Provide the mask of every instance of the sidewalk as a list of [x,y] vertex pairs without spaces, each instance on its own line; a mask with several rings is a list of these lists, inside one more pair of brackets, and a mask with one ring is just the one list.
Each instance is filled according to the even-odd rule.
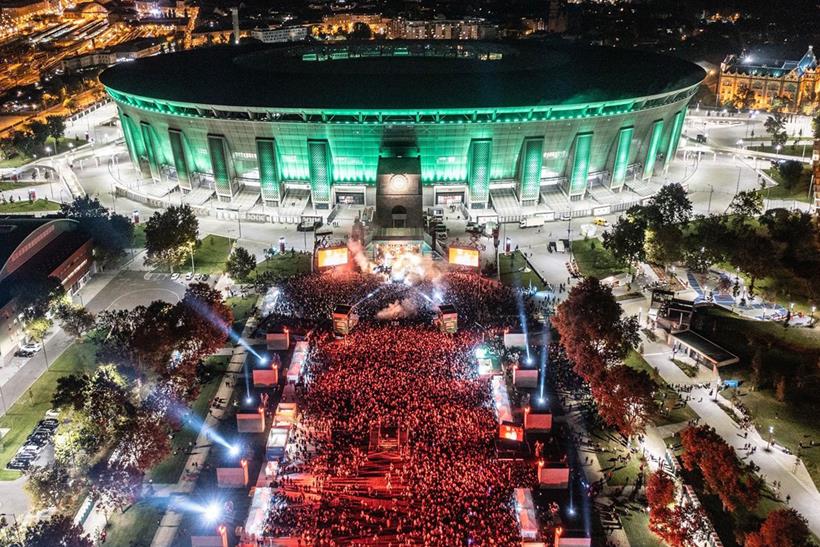
[[[714,428],[717,432],[729,445],[733,446],[739,459],[746,461],[750,460],[760,467],[758,474],[770,484],[774,481],[781,482],[780,495],[784,500],[787,494],[791,496],[790,505],[808,520],[809,527],[815,535],[820,535],[820,511],[816,511],[820,504],[820,494],[801,460],[798,464],[795,472],[795,456],[786,454],[779,450],[765,451],[768,441],[753,427],[748,430],[740,428],[736,423],[709,395],[710,388],[693,387],[689,395],[688,406],[694,410],[704,423]],[[643,356],[650,365],[657,368],[661,377],[669,383],[693,385],[699,379],[689,379],[670,359],[672,350],[664,344],[644,340],[645,352]],[[742,448],[748,442],[757,447],[757,451],[750,458]],[[729,402],[719,395],[718,400],[726,406],[731,406]],[[748,437],[743,436],[748,431]]]

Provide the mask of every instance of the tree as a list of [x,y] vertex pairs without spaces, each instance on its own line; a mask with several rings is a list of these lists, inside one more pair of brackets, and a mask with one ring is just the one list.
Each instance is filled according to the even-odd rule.
[[86,390],[86,398],[82,413],[96,432],[96,440],[98,445],[108,444],[117,438],[123,426],[134,411],[130,398],[130,394],[125,380],[113,365],[102,365],[95,370],[88,383]]
[[64,116],[53,115],[46,117],[46,125],[49,136],[53,138],[55,143],[55,154],[58,150],[58,140],[64,136],[66,127]]
[[29,321],[35,318],[42,318],[58,304],[64,297],[65,291],[59,279],[55,277],[42,278],[35,276],[25,278],[15,281],[13,289],[17,307],[24,315],[25,320]]
[[372,32],[370,28],[365,22],[361,22],[354,23],[351,31],[347,37],[351,40],[362,40],[360,41],[370,40],[372,37]]
[[747,110],[754,104],[755,98],[755,94],[753,90],[747,86],[741,86],[735,94],[733,98],[733,105],[739,110]]
[[164,459],[170,452],[171,447],[169,437],[169,432],[162,414],[150,412],[144,409],[140,409],[139,413],[128,425],[122,439],[112,453],[109,462],[114,465],[145,472]]
[[222,347],[230,332],[233,321],[233,312],[224,302],[221,292],[203,283],[196,283],[189,286],[183,298],[176,306],[177,310],[178,337],[180,351],[197,361],[202,357],[212,354]]
[[86,374],[78,375],[72,374],[58,378],[56,387],[51,399],[52,405],[56,408],[72,407],[73,409],[78,411],[82,410],[85,405],[87,392],[90,382],[90,377]]
[[27,473],[25,488],[30,495],[37,510],[44,510],[55,508],[59,511],[74,506],[84,489],[84,480],[80,478],[72,478],[67,468],[59,463],[40,467],[32,467]]
[[665,507],[671,505],[675,502],[675,493],[676,489],[674,481],[663,470],[657,470],[650,475],[646,485],[646,495],[648,504],[650,507]]
[[756,191],[743,191],[736,194],[729,206],[730,212],[744,222],[756,217],[762,213],[763,209],[763,200],[761,194]]
[[754,295],[755,281],[765,277],[777,267],[777,254],[771,239],[765,235],[753,230],[749,230],[736,240],[731,259],[733,265],[750,276],[749,295]]
[[149,219],[145,228],[147,259],[152,262],[164,264],[172,268],[182,260],[188,252],[192,252],[193,248],[197,243],[198,227],[198,221],[189,205],[180,206],[171,206],[163,212],[156,212]]
[[713,264],[727,261],[727,251],[732,247],[731,240],[733,235],[728,228],[722,216],[712,215],[710,216],[700,216],[691,222],[688,230],[683,237],[683,259],[687,267],[695,271],[704,272]]
[[592,395],[596,402],[599,414],[606,424],[616,428],[624,435],[628,437],[641,433],[650,415],[655,408],[654,395],[657,385],[645,371],[637,371],[625,365],[618,365],[606,370],[605,380],[600,381],[596,379],[591,382]]
[[664,266],[675,263],[683,259],[685,254],[684,242],[684,233],[678,225],[670,224],[648,229],[646,233],[644,249],[647,261],[657,265]]
[[651,228],[657,228],[668,225],[679,225],[689,221],[692,214],[692,203],[682,185],[678,183],[665,184],[652,199],[649,205],[644,208],[644,214]]
[[681,443],[684,451],[681,456],[684,467],[689,471],[699,470],[707,489],[718,496],[726,510],[733,511],[740,505],[748,509],[755,508],[759,499],[759,491],[750,473],[741,465],[733,449],[710,426],[688,427],[680,431]]
[[227,273],[233,278],[241,282],[246,282],[251,272],[255,269],[257,264],[255,256],[246,249],[242,247],[237,247],[228,259],[226,266]]
[[803,173],[803,165],[801,162],[794,160],[788,160],[778,165],[778,171],[786,188],[793,189],[799,182]]
[[45,317],[37,317],[28,321],[25,326],[24,330],[28,339],[33,340],[36,342],[42,342],[45,338],[52,324],[52,322]]
[[94,543],[84,532],[82,526],[75,525],[71,516],[60,514],[56,514],[46,520],[37,521],[26,528],[23,544],[27,547],[93,547]]
[[561,343],[579,375],[587,381],[600,374],[607,368],[621,363],[629,351],[637,342],[637,324],[633,321],[621,318],[622,309],[615,299],[610,288],[601,284],[597,278],[587,277],[571,290],[566,300],[558,306],[557,312],[551,322],[559,333]]
[[745,547],[808,547],[812,545],[811,534],[805,518],[792,508],[776,510],[770,512],[758,531],[747,535]]
[[814,139],[820,139],[820,113],[817,113],[813,118],[811,124],[812,124],[813,134]]
[[642,218],[636,218],[628,215],[620,217],[614,226],[603,234],[603,246],[612,253],[615,258],[624,263],[631,264],[645,259],[645,247],[646,221]]
[[788,137],[786,130],[786,120],[784,114],[778,111],[774,111],[769,115],[764,123],[765,130],[770,135],[773,145],[784,145]]
[[84,232],[93,239],[95,247],[95,254],[98,261],[105,263],[122,256],[126,248],[130,245],[133,238],[133,224],[128,218],[122,215],[112,213],[100,203],[98,199],[85,195],[75,198],[72,202],[61,204],[61,215],[77,221]]
[[33,141],[37,147],[43,147],[49,135],[49,129],[46,123],[36,120],[31,120],[26,126],[26,128],[31,135]]
[[64,331],[75,338],[79,338],[93,327],[95,324],[94,316],[85,308],[81,306],[77,306],[70,304],[64,303],[56,307],[55,316]]
[[675,502],[676,498],[676,484],[663,470],[658,470],[651,474],[647,482],[646,494],[649,510],[649,529],[671,547],[695,547],[703,534],[703,528],[702,524],[706,519],[703,509],[691,506],[683,507]]
[[122,510],[136,500],[141,492],[143,475],[136,468],[114,465],[109,462],[108,466],[100,472],[95,481],[92,490],[96,494],[99,504],[105,511]]

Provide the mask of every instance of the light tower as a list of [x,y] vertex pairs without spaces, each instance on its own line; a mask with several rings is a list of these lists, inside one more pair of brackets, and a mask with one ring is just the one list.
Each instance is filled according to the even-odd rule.
[[238,7],[230,7],[232,18],[233,30],[234,40],[234,44],[238,45],[240,41],[240,31],[238,11]]

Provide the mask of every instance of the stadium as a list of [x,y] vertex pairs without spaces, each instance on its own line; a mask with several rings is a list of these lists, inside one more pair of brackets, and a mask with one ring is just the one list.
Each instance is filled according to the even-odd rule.
[[110,68],[99,77],[118,109],[130,159],[144,181],[177,192],[193,206],[211,201],[229,209],[267,215],[266,220],[296,220],[308,210],[325,216],[339,204],[371,206],[380,194],[419,194],[418,200],[393,208],[394,220],[404,207],[460,204],[473,219],[492,214],[511,221],[516,215],[541,214],[549,220],[581,199],[616,212],[627,194],[640,199],[655,192],[676,152],[688,104],[705,75],[701,67],[682,60],[651,53],[604,48],[534,43],[372,42],[342,45],[308,44],[273,47],[258,44],[193,50],[141,59]]

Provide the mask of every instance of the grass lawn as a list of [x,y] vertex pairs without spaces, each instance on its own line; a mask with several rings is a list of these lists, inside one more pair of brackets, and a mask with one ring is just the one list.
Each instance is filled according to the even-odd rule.
[[51,409],[51,399],[58,378],[74,373],[90,371],[96,367],[95,358],[96,345],[91,342],[85,341],[72,344],[30,388],[31,398],[26,393],[10,408],[8,413],[0,419],[0,428],[10,428],[8,434],[3,438],[0,453],[0,480],[14,480],[20,476],[19,472],[5,469],[7,464],[47,410]]
[[[640,472],[640,460],[637,455],[628,452],[625,444],[620,442],[620,437],[615,433],[593,428],[589,430],[592,442],[599,442],[601,447],[595,454],[604,473],[611,472],[611,476],[607,479],[607,485],[612,486],[634,485]],[[626,454],[630,455],[626,462],[618,462],[616,458]]]
[[581,273],[585,276],[592,276],[602,279],[611,276],[627,272],[627,266],[623,264],[613,257],[611,253],[605,248],[600,240],[592,238],[578,240],[572,241],[572,252]]
[[668,385],[654,369],[645,360],[637,351],[632,350],[624,361],[624,363],[634,369],[647,372],[650,376],[659,386],[658,394],[661,398],[662,402],[663,411],[659,411],[652,418],[653,423],[658,427],[688,421],[693,419],[698,416],[688,405],[682,404],[680,397],[675,390],[671,389]]
[[132,245],[133,248],[144,248],[146,239],[145,236],[145,224],[139,224],[134,226]]
[[809,189],[811,182],[811,170],[810,166],[805,166],[800,179],[792,188],[788,188],[784,183],[778,169],[774,168],[768,169],[765,172],[778,182],[778,186],[773,187],[758,191],[764,199],[785,200],[793,200],[803,202],[809,202]]
[[[199,429],[195,431],[186,427],[176,433],[172,441],[172,454],[153,468],[148,474],[154,482],[160,484],[177,482],[183,470],[188,457],[187,447],[189,442],[194,442],[199,433]],[[202,386],[199,396],[194,402],[191,407],[194,414],[202,420],[206,414],[211,400],[216,393],[228,364],[229,356],[211,356],[206,361],[214,373],[209,382]]]
[[60,211],[60,204],[46,199],[38,199],[31,202],[27,200],[4,203],[0,203],[0,213],[25,213],[32,212],[55,211]]
[[242,297],[240,296],[227,298],[225,301],[232,309],[234,314],[234,322],[232,328],[237,334],[241,334],[245,324],[250,315],[250,311],[255,304],[258,298],[256,295]]
[[256,276],[269,272],[278,277],[289,277],[311,271],[311,255],[307,253],[296,253],[294,256],[289,253],[278,254],[257,264],[256,271]]
[[19,167],[28,163],[32,161],[31,157],[23,155],[18,155],[8,159],[0,160],[0,168],[14,168]]
[[648,527],[649,521],[649,516],[646,512],[639,510],[634,510],[621,517],[621,522],[625,533],[631,545],[643,547],[664,547],[666,544],[650,531]]
[[545,287],[538,275],[530,268],[525,258],[520,251],[515,251],[509,254],[500,254],[499,259],[500,281],[505,284],[514,287],[529,288],[531,285],[540,291]]
[[201,242],[194,252],[194,260],[197,273],[205,273],[214,274],[224,272],[225,268],[225,264],[229,255],[231,247],[231,240],[225,237],[212,235],[207,235]]
[[805,145],[801,144],[796,145],[792,144],[789,144],[782,146],[779,153],[776,147],[769,144],[763,145],[756,145],[748,146],[747,149],[769,153],[778,153],[785,155],[795,156],[800,157],[804,153],[810,156],[812,152],[812,144],[807,142]]
[[116,511],[109,516],[108,520],[106,546],[119,547],[149,547],[158,527],[158,522],[162,517],[165,509],[159,500],[146,500],[128,507],[124,513]]
[[43,185],[49,182],[45,180],[38,180],[38,181],[22,183],[16,183],[12,181],[0,181],[0,192],[25,188]]

